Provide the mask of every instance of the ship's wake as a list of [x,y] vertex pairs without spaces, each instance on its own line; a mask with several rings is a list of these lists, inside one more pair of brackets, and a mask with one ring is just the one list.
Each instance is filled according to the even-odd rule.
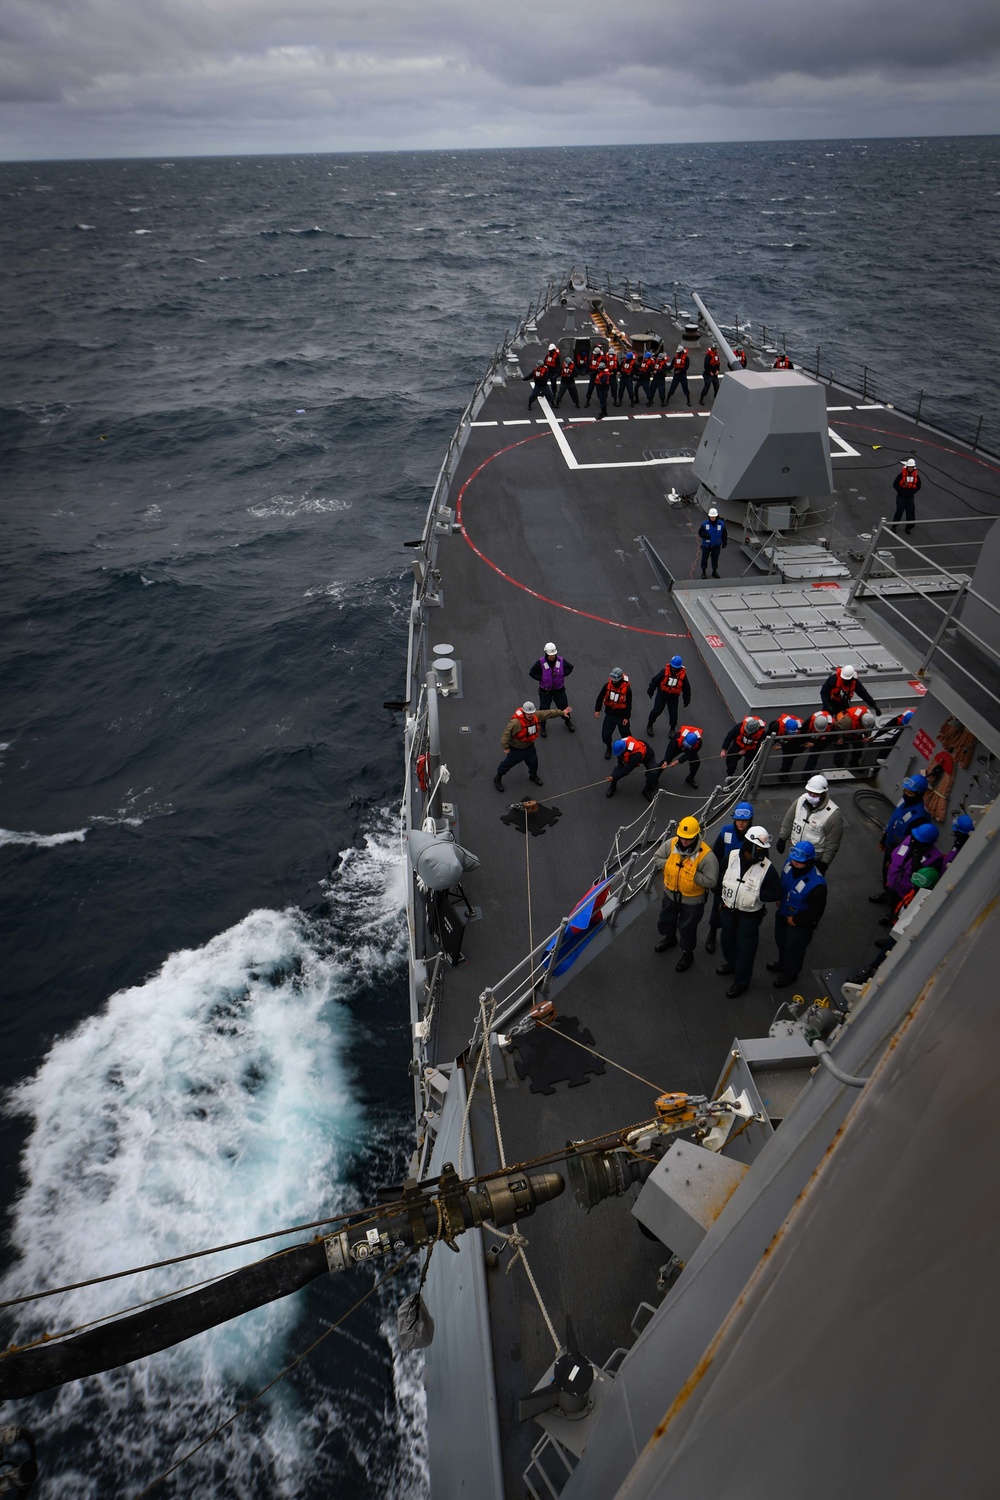
[[[355,1041],[373,1029],[372,1010],[380,1002],[406,1032],[398,853],[386,824],[342,860],[329,885],[329,915],[260,909],[198,949],[176,952],[146,982],[114,994],[101,1011],[54,1045],[35,1074],[13,1090],[6,1107],[30,1123],[22,1164],[24,1187],[12,1213],[9,1240],[17,1258],[0,1289],[5,1299],[331,1215],[360,1204],[378,1181],[400,1180],[408,1147],[405,1090],[383,1106],[361,1075]],[[40,1496],[104,1497],[138,1493],[267,1384],[368,1288],[371,1280],[346,1276],[316,1286],[152,1357],[25,1402],[6,1415],[36,1431],[42,1468]],[[326,1494],[349,1454],[359,1477],[352,1494],[420,1495],[426,1489],[418,1370],[378,1335],[402,1289],[380,1292],[297,1369],[190,1460],[155,1493],[250,1498]],[[21,1309],[4,1342],[82,1325],[273,1252],[289,1241],[277,1240],[132,1278],[99,1284]],[[357,1343],[363,1344],[368,1369],[358,1380]],[[371,1378],[371,1354],[383,1384]]]

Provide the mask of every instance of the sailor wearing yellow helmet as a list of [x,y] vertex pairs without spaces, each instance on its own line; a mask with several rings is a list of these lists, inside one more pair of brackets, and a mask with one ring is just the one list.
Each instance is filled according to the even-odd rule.
[[675,970],[682,973],[692,965],[697,944],[697,929],[709,896],[719,881],[719,861],[701,836],[701,827],[696,817],[688,816],[681,820],[673,837],[669,837],[662,845],[664,893],[657,925],[660,939],[654,951],[663,952],[680,944],[681,954]]

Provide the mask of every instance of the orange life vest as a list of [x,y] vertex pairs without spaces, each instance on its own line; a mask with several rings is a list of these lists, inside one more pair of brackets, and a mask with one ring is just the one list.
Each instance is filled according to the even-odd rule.
[[681,695],[686,675],[686,669],[682,667],[673,672],[669,665],[665,668],[659,684],[660,691],[669,695]]
[[561,374],[563,379],[569,379],[574,374],[575,368],[575,361],[571,358],[567,358],[562,361]]
[[590,371],[594,373],[604,368],[605,360],[605,356],[601,353],[593,352],[590,357],[589,364]]
[[863,717],[872,711],[866,705],[860,704],[847,710],[844,716],[850,721],[849,728],[856,730],[863,728],[862,721]]
[[846,708],[856,688],[856,678],[845,680],[842,676],[842,672],[839,667],[834,674],[834,684],[830,692],[831,699],[835,702],[843,701]]
[[715,351],[710,349],[707,353],[705,363],[707,369],[711,372],[717,372],[720,367],[720,355]]
[[686,749],[683,742],[686,734],[692,733],[698,736],[699,744],[699,749],[702,739],[702,732],[699,727],[685,724],[681,724],[677,730],[675,736],[678,745],[681,750]]
[[651,749],[643,740],[627,737],[625,744],[625,749],[619,757],[621,761],[627,763],[636,758],[644,759]]
[[740,362],[742,367],[746,368],[747,362],[747,357],[745,352],[741,347],[737,347],[733,351],[736,357]]
[[533,369],[533,378],[535,382],[547,382],[549,373],[548,368],[545,363],[540,363]]
[[765,734],[765,725],[755,732],[748,731],[746,727],[748,718],[757,716],[746,716],[740,725],[733,747],[740,752],[744,752],[759,744]]
[[613,711],[624,709],[626,705],[629,685],[629,678],[625,675],[620,683],[615,683],[609,678],[604,691],[603,703],[606,710]]
[[671,364],[672,369],[677,372],[681,372],[686,371],[689,365],[689,356],[686,349],[674,355]]
[[[777,718],[778,730],[779,735],[784,735],[795,734],[799,732],[799,722],[793,715],[783,714]],[[794,724],[798,727],[794,729],[789,729],[788,724]]]
[[537,737],[540,727],[540,722],[536,715],[527,715],[522,707],[514,711],[513,718],[518,721],[520,728],[512,733],[512,738],[522,743],[530,743]]
[[545,366],[551,371],[556,370],[560,362],[560,355],[558,349],[547,352],[544,361]]
[[899,488],[903,490],[915,490],[919,484],[919,477],[916,468],[909,468],[904,466],[899,477]]
[[794,366],[786,354],[782,354],[775,360],[773,368],[778,369],[790,369]]

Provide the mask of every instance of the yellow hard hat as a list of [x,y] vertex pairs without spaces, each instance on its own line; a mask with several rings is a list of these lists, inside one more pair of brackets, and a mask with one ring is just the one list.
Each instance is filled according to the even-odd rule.
[[684,839],[694,838],[700,835],[701,829],[698,821],[694,816],[689,816],[682,819],[678,825],[677,830],[677,836]]

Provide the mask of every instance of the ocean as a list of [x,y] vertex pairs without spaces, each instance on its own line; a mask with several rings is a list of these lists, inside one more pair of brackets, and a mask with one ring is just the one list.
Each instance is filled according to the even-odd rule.
[[[0,264],[5,336],[0,354],[0,464],[4,528],[0,836],[3,927],[0,1299],[343,1212],[405,1176],[412,1140],[401,874],[394,809],[400,782],[401,718],[381,705],[402,692],[410,573],[403,542],[417,536],[449,434],[495,346],[549,279],[582,264],[683,308],[697,289],[725,327],[767,331],[808,367],[819,347],[823,365],[998,451],[1000,148],[995,137],[372,155],[0,164]],[[380,1292],[152,1493],[209,1497],[421,1497],[428,1493],[419,1359],[394,1347],[395,1288]],[[138,1495],[296,1359],[369,1286],[361,1272],[327,1281],[149,1360],[25,1402],[1,1415],[33,1429],[43,1470],[37,1494],[91,1500]],[[75,1326],[251,1259],[246,1251],[37,1303],[2,1325],[5,1342]]]

